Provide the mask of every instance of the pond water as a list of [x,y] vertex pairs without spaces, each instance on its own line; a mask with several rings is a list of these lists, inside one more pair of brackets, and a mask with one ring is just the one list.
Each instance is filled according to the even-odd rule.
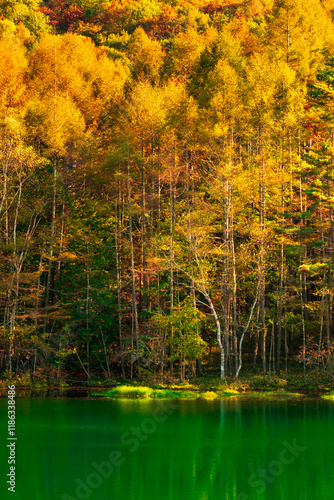
[[195,401],[168,402],[125,400],[121,401],[69,399],[17,399],[16,484],[16,494],[7,491],[8,456],[6,399],[0,399],[1,431],[0,470],[1,498],[21,500],[265,500],[334,500],[334,403],[316,400],[292,401],[243,401],[233,400],[209,402]]

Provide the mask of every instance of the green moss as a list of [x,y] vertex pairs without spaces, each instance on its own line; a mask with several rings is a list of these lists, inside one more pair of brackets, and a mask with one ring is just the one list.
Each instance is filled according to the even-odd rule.
[[159,399],[186,399],[193,400],[199,398],[200,394],[196,392],[190,391],[177,391],[170,389],[153,389],[148,387],[142,386],[120,386],[113,389],[106,390],[106,391],[97,393],[93,393],[93,396],[107,397],[112,399],[129,398],[142,399],[146,398]]
[[170,389],[155,389],[153,392],[151,397],[155,399],[176,399],[180,397],[180,393],[176,391],[174,391]]
[[224,388],[226,389],[218,391],[217,395],[221,398],[229,397],[233,397],[242,395],[240,392],[234,389]]
[[198,399],[200,396],[201,395],[197,392],[188,391],[179,391],[180,397],[179,395],[179,399],[183,399],[192,400]]
[[93,393],[94,396],[99,396],[111,398],[129,398],[140,399],[147,398],[151,397],[152,394],[154,390],[148,387],[135,386],[137,387],[131,386],[127,386],[123,385],[118,387],[104,391],[103,393]]
[[303,396],[304,395],[294,392],[288,392],[284,389],[274,390],[273,389],[269,390],[245,392],[246,391],[240,392],[236,389],[224,388],[224,390],[214,391],[204,391],[204,392],[184,390],[174,390],[170,388],[154,389],[144,386],[127,386],[123,385],[115,388],[106,390],[98,393],[93,393],[93,396],[107,397],[113,399],[131,398],[136,399],[168,399],[191,400],[195,400],[200,398],[208,401],[212,401],[216,399],[223,399],[232,397],[251,398],[273,398],[282,397],[286,398]]
[[195,390],[199,389],[197,388],[199,387],[193,384],[185,383],[181,383],[183,384],[173,384],[173,385],[169,387],[174,390],[188,390],[190,389]]
[[330,392],[330,393],[325,394],[321,396],[322,398],[322,399],[334,401],[334,392]]
[[207,400],[207,401],[211,401],[217,399],[218,395],[214,392],[212,391],[208,391],[206,392],[201,394],[201,398]]
[[269,398],[267,399],[282,398],[288,398],[303,397],[304,395],[300,393],[294,392],[288,392],[284,389],[280,389],[275,391],[274,390],[268,391],[269,390],[261,391],[254,391],[243,394],[242,396],[252,398],[257,398],[262,399]]

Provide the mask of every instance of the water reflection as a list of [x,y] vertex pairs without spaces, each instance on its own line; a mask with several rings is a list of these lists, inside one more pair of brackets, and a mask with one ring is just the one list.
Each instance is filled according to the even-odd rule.
[[[183,402],[152,426],[154,412],[157,403],[150,401],[107,401],[34,399],[18,401],[17,415],[19,435],[17,500],[70,500],[84,498],[95,500],[270,500],[332,500],[334,491],[331,470],[334,454],[333,404],[319,400],[291,401],[253,401],[231,400],[211,402]],[[118,451],[125,460],[107,477],[102,477],[98,487],[89,486],[88,479],[101,463],[105,463],[113,450]],[[133,446],[136,438],[139,446]]]

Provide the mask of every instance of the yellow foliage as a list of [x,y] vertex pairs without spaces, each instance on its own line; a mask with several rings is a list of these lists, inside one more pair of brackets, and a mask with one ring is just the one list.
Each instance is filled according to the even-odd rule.
[[153,81],[155,81],[158,77],[160,68],[163,62],[164,56],[160,43],[150,39],[143,29],[140,27],[136,29],[131,38],[128,50],[128,56],[132,62],[133,66],[133,73],[137,79],[147,77]]
[[27,65],[24,49],[11,34],[11,32],[5,31],[0,40],[0,51],[1,55],[0,62],[0,113],[4,114],[6,109],[11,108],[15,108],[22,105],[25,94],[24,76]]

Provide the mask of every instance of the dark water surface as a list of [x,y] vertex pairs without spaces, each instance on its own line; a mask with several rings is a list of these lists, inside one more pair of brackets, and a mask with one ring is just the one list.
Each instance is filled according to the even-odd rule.
[[7,491],[8,456],[6,399],[0,399],[1,414],[0,487],[1,499],[36,500],[188,500],[334,500],[334,403],[316,400],[294,401],[243,401],[233,400],[210,402],[187,401],[174,403],[128,400],[121,401],[37,398],[33,399],[17,399],[16,486],[15,494]]

